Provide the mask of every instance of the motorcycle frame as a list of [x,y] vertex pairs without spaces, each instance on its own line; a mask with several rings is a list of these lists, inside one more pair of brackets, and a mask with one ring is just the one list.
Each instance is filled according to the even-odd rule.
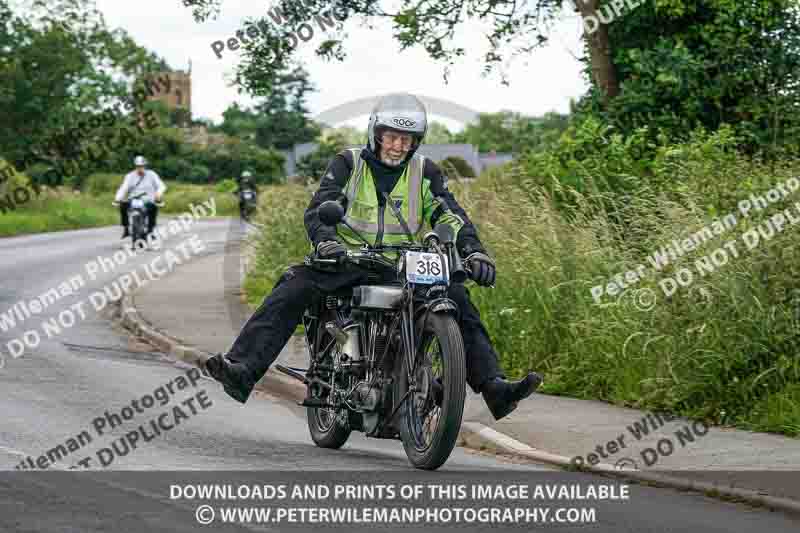
[[133,228],[134,226],[134,219],[137,215],[141,216],[144,224],[145,232],[147,234],[146,230],[149,225],[149,219],[150,215],[147,206],[149,202],[145,201],[143,206],[134,208],[132,205],[128,208],[128,220],[131,236],[132,239],[134,234]]
[[[371,390],[378,375],[376,370],[391,368],[390,376],[395,376],[398,371],[395,367],[400,361],[399,357],[405,357],[409,387],[402,398],[396,403],[392,400],[391,413],[380,420],[378,426],[370,434],[363,432],[368,436],[379,437],[385,428],[393,421],[395,416],[410,394],[418,390],[415,378],[417,356],[424,338],[422,334],[417,335],[416,323],[421,319],[422,332],[430,313],[443,313],[455,315],[458,321],[459,310],[454,301],[445,296],[426,300],[432,287],[405,282],[403,286],[403,301],[397,309],[383,311],[394,315],[388,325],[387,341],[382,354],[376,354],[369,369],[374,373],[370,385]],[[327,383],[317,378],[315,374],[315,368],[318,363],[317,356],[321,351],[319,331],[324,313],[336,313],[338,318],[339,309],[331,310],[326,307],[326,296],[334,296],[338,298],[350,293],[350,288],[328,295],[320,295],[306,311],[303,317],[305,332],[304,337],[310,360],[306,378],[304,382],[309,388],[315,383],[329,389],[335,388],[335,382]],[[395,353],[388,359],[397,328],[400,328],[400,349],[403,354]],[[338,405],[329,404],[329,408],[339,409],[344,408],[349,412],[364,413],[351,408],[346,401],[355,389],[350,389],[344,401]],[[416,297],[418,288],[427,288],[427,295]],[[448,279],[448,285],[439,285],[445,294],[450,283]],[[361,346],[363,359],[367,357],[365,346]],[[363,345],[363,337],[359,337],[359,343]],[[311,335],[313,335],[313,348]]]

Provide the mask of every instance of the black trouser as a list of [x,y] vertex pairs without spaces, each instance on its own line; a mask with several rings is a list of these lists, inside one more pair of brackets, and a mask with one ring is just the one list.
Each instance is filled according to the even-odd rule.
[[[272,291],[245,324],[227,354],[230,360],[244,364],[249,370],[256,381],[262,377],[278,356],[301,321],[305,310],[318,294],[332,292],[339,289],[367,283],[366,272],[354,269],[343,272],[322,272],[303,265],[289,267],[278,281]],[[448,296],[460,307],[460,327],[465,346],[467,382],[476,393],[486,380],[496,377],[505,377],[500,369],[497,355],[492,346],[487,332],[481,322],[479,312],[470,301],[468,290],[462,285],[451,285]]]
[[[148,233],[152,233],[155,227],[158,213],[158,207],[155,203],[147,202],[145,204],[148,214]],[[128,211],[130,207],[130,201],[119,202],[121,223],[127,234],[129,228]]]

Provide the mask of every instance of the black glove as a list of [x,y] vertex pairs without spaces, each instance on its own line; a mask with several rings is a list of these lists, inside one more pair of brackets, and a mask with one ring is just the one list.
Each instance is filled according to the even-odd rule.
[[469,255],[464,261],[470,266],[470,272],[469,277],[481,286],[489,286],[494,285],[496,276],[495,262],[487,255],[480,252],[476,252]]
[[346,249],[344,245],[335,240],[327,240],[318,243],[316,247],[316,253],[319,258],[337,258],[345,255]]

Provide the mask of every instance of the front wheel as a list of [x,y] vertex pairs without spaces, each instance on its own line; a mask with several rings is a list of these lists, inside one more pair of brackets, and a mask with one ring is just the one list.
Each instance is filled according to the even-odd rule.
[[[422,336],[421,348],[416,355],[415,368],[411,370],[415,390],[410,391],[408,362],[403,356],[395,393],[395,403],[403,401],[398,413],[401,436],[408,459],[418,469],[435,470],[445,463],[454,448],[461,426],[465,397],[466,370],[463,340],[456,320],[452,316],[430,313],[424,325],[420,323],[416,329]],[[436,406],[432,389],[434,380],[441,380],[442,396],[441,406]]]
[[129,224],[131,233],[131,240],[133,249],[136,249],[137,242],[142,241],[146,242],[146,236],[145,227],[147,222],[141,215],[133,216]]

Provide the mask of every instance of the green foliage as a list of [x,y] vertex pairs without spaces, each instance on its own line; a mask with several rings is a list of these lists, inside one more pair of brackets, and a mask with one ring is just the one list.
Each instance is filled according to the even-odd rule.
[[0,2],[0,47],[3,51],[3,58],[0,62],[0,112],[4,127],[0,129],[0,151],[21,168],[25,168],[35,159],[52,155],[36,153],[52,136],[92,117],[100,110],[119,104],[129,91],[124,78],[138,78],[144,73],[166,67],[166,63],[137,45],[123,30],[109,30],[92,0],[55,0],[51,2],[36,2],[18,10],[10,9],[7,2]]
[[16,189],[31,187],[31,180],[27,175],[19,171],[2,158],[0,158],[0,199],[5,199],[8,195],[12,195]]
[[[728,123],[739,139],[740,147],[750,153],[767,150],[778,155],[787,149],[798,154],[800,133],[800,12],[794,0],[760,0],[751,2],[667,0],[651,0],[608,26],[614,64],[622,89],[605,110],[595,87],[581,107],[627,132],[647,125],[653,138],[660,132],[672,139],[685,139],[688,133],[699,127],[714,131]],[[591,64],[584,59],[584,75],[591,77]]]
[[271,229],[255,235],[255,264],[248,274],[243,285],[248,301],[252,305],[258,305],[268,293],[288,266],[302,262],[303,256],[311,250],[303,223],[303,214],[310,198],[304,186],[292,185],[284,186],[270,186],[260,194],[256,222]]
[[323,138],[328,138],[332,136],[338,136],[347,145],[366,145],[367,137],[366,129],[361,130],[351,126],[339,126],[341,127],[323,129],[321,134]]
[[104,202],[88,200],[77,192],[64,189],[42,188],[40,194],[36,196],[29,202],[20,206],[16,209],[0,216],[0,237],[34,233],[58,231],[81,228],[103,226],[118,223],[119,219],[118,211],[112,208],[107,198]]
[[223,119],[221,125],[210,128],[210,131],[224,133],[229,136],[245,139],[255,139],[259,118],[258,113],[253,110],[246,109],[241,107],[238,102],[234,102],[222,113]]
[[204,150],[192,153],[193,160],[208,167],[211,176],[216,180],[240,176],[245,169],[252,171],[256,183],[272,183],[282,181],[284,159],[283,155],[271,149],[263,149],[249,142],[245,142],[236,138],[228,138],[223,145],[213,145]]
[[452,142],[473,144],[481,152],[488,152],[492,151],[518,153],[535,148],[553,139],[567,127],[567,117],[551,112],[540,118],[528,117],[516,112],[505,111],[497,113],[480,113],[477,123],[467,125],[464,130],[452,136]]
[[166,157],[158,168],[159,175],[166,179],[185,180],[190,174],[192,165],[188,159],[186,158],[175,155],[171,155]]
[[625,193],[633,191],[648,171],[647,155],[656,148],[648,141],[645,128],[636,131],[625,137],[600,121],[590,117],[582,122],[574,124],[545,150],[526,152],[518,161],[526,176],[531,176],[536,184],[548,188],[550,195],[560,203],[571,201],[567,189],[573,189],[581,193]]
[[214,187],[215,191],[225,193],[235,192],[238,187],[236,181],[232,179],[224,179],[217,183]]
[[214,200],[217,211],[216,216],[238,216],[238,199],[230,193],[217,191],[216,187],[211,187],[207,185],[191,184],[182,182],[167,183],[168,190],[165,195],[165,207],[160,211],[164,214],[178,214],[190,212],[190,204],[196,205],[208,201],[211,196]]
[[305,100],[307,94],[313,90],[306,71],[299,67],[292,70],[281,71],[254,92],[258,97],[257,102],[252,109],[241,108],[236,102],[232,104],[224,111],[222,124],[213,129],[233,137],[254,140],[262,148],[290,149],[296,144],[312,141],[320,134],[320,127],[310,120]]
[[432,120],[429,124],[425,139],[425,144],[447,144],[453,142],[453,135],[444,124]]
[[469,178],[473,178],[477,176],[474,169],[469,164],[466,160],[458,156],[449,156],[438,163],[441,169],[446,173],[448,177],[452,179]]
[[297,174],[317,181],[320,180],[331,159],[339,152],[343,150],[348,144],[344,136],[335,131],[331,131],[328,135],[320,140],[317,150],[301,158],[297,163]]
[[106,174],[96,173],[88,176],[85,181],[83,189],[91,194],[96,196],[102,194],[116,192],[123,180],[123,176],[119,174]]
[[186,177],[188,181],[195,183],[204,183],[208,182],[210,175],[210,171],[208,167],[200,164],[195,164],[190,167],[189,173]]

